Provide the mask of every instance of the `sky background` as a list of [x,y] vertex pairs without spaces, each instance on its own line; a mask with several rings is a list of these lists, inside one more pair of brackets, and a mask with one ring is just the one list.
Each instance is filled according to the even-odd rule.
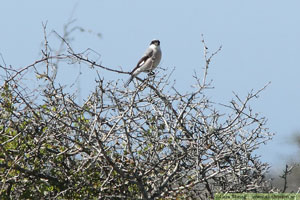
[[[200,34],[203,34],[210,52],[217,50],[221,44],[223,49],[213,60],[210,66],[209,79],[213,79],[214,90],[210,94],[214,101],[225,103],[229,102],[233,97],[233,91],[245,97],[251,89],[258,90],[271,80],[271,85],[261,94],[259,99],[251,103],[255,110],[268,119],[267,127],[276,134],[273,140],[258,151],[262,156],[262,160],[268,162],[272,165],[282,165],[293,158],[299,157],[297,146],[292,144],[292,135],[300,129],[300,54],[300,0],[283,1],[275,0],[257,0],[247,1],[235,0],[217,1],[191,0],[187,1],[171,0],[154,0],[150,1],[134,0],[92,0],[88,1],[54,0],[50,1],[34,0],[23,1],[12,0],[1,2],[0,23],[0,51],[7,65],[19,68],[29,65],[39,58],[43,36],[42,22],[47,22],[47,32],[54,30],[61,34],[63,33],[63,25],[67,23],[71,15],[77,21],[73,24],[83,28],[89,32],[75,32],[72,44],[75,51],[81,52],[89,47],[101,54],[101,63],[105,66],[130,71],[144,52],[152,39],[156,38],[160,40],[163,53],[161,68],[176,69],[172,77],[176,82],[176,87],[183,91],[190,91],[193,83],[192,76],[195,70],[200,74],[204,64],[202,39]],[[77,73],[81,71],[80,84],[82,99],[92,91],[95,77],[95,71],[79,66],[75,70],[70,68],[60,70],[62,75],[61,80],[74,82]],[[112,79],[120,79],[127,80],[128,75],[119,75],[101,71],[107,80]],[[96,33],[101,33],[100,39]]]

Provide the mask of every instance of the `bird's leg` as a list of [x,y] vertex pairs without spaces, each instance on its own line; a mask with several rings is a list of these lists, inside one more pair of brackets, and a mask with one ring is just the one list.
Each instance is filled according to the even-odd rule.
[[148,76],[153,76],[155,73],[151,70],[153,70],[154,61],[155,57],[153,57],[152,61],[152,65],[149,71]]
[[147,79],[148,81],[152,80],[153,81],[155,77],[155,73],[153,71],[149,71]]

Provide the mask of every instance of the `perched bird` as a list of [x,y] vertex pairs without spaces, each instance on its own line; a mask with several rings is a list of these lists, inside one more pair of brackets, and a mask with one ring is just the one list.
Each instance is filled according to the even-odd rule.
[[124,86],[127,87],[133,79],[135,77],[140,73],[143,72],[148,72],[148,73],[152,72],[152,70],[156,68],[160,62],[162,54],[161,52],[160,45],[160,41],[158,40],[152,40],[149,47],[146,51],[143,57],[138,61],[137,65],[132,71],[130,74],[131,74],[131,76]]

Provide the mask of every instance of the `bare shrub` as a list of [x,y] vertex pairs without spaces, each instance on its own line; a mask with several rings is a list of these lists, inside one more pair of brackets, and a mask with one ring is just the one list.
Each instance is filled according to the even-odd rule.
[[[159,76],[151,76],[143,80],[137,77],[135,86],[129,89],[123,87],[123,82],[119,80],[107,80],[99,75],[94,92],[80,105],[75,101],[76,97],[65,91],[64,87],[56,82],[57,67],[61,65],[61,61],[72,66],[77,63],[113,73],[129,73],[105,67],[89,58],[90,49],[81,53],[74,52],[67,37],[61,37],[63,48],[56,52],[50,49],[45,30],[45,38],[42,57],[32,64],[17,70],[9,66],[1,65],[1,74],[4,74],[0,91],[0,173],[1,181],[0,186],[1,198],[23,199],[32,198],[63,199],[125,199],[193,198],[204,199],[213,198],[214,192],[259,192],[265,190],[264,174],[268,169],[268,165],[262,162],[254,152],[262,144],[271,139],[272,135],[265,126],[266,119],[253,111],[249,104],[266,86],[257,91],[252,91],[243,99],[235,94],[233,100],[226,104],[213,103],[204,93],[213,86],[206,80],[210,61],[222,49],[210,54],[203,39],[205,63],[202,79],[195,73],[193,90],[181,94],[172,84],[169,74],[159,71]],[[38,81],[44,83],[35,88],[31,88],[21,84],[24,74],[33,69]],[[223,111],[218,110],[221,106]]]

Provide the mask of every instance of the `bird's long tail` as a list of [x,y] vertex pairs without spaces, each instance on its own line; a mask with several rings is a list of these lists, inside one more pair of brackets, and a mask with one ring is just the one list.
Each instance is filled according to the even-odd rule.
[[131,75],[131,76],[128,80],[124,85],[124,87],[128,87],[128,86],[133,79],[135,77]]

